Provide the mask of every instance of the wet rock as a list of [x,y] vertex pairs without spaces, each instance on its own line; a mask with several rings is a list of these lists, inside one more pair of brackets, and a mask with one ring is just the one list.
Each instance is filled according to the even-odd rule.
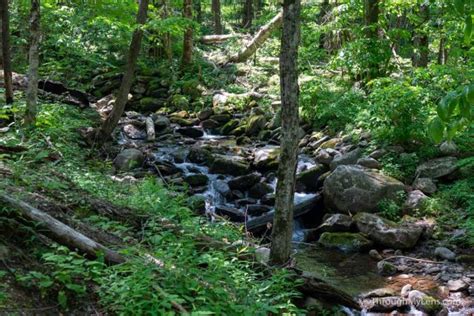
[[369,252],[369,256],[376,261],[379,261],[383,259],[383,258],[380,254],[376,249],[371,249]]
[[382,260],[377,263],[377,269],[379,274],[383,276],[390,276],[395,275],[398,271],[397,267],[393,264],[389,262]]
[[232,119],[232,115],[230,114],[216,114],[214,115],[213,115],[209,118],[211,119],[220,123],[220,124],[224,124],[228,122]]
[[243,160],[237,157],[225,156],[217,156],[212,163],[209,170],[212,173],[227,174],[237,176],[243,175],[248,173],[250,169],[250,165]]
[[354,224],[352,219],[350,216],[343,214],[335,214],[330,216],[326,219],[324,221],[317,229],[321,232],[348,232],[352,230]]
[[232,192],[230,188],[227,183],[223,180],[218,180],[214,182],[214,189],[223,196],[227,198],[228,197],[232,196]]
[[160,161],[155,163],[155,166],[159,171],[162,175],[167,176],[176,174],[181,171],[172,163],[167,161]]
[[202,121],[206,120],[211,117],[214,113],[213,109],[211,108],[208,108],[204,109],[198,113],[198,119]]
[[224,135],[229,135],[234,129],[238,127],[239,123],[239,121],[237,120],[230,120],[229,122],[225,123],[225,124],[221,129],[221,133]]
[[189,175],[184,177],[184,181],[193,187],[203,186],[207,184],[209,180],[207,176],[203,174],[192,174],[194,175]]
[[243,145],[250,144],[252,142],[250,138],[246,136],[241,136],[236,139],[236,144],[239,145]]
[[239,126],[234,129],[230,132],[230,135],[238,136],[242,136],[244,134],[246,129],[245,125],[240,125],[242,126]]
[[177,132],[185,136],[193,138],[198,138],[203,136],[204,134],[204,133],[201,129],[194,127],[183,127],[177,129]]
[[254,173],[246,175],[237,177],[228,181],[228,184],[231,189],[243,190],[247,190],[248,189],[258,182],[259,182],[261,178],[259,174],[255,173]]
[[196,122],[194,120],[188,119],[183,118],[175,116],[170,116],[170,122],[177,124],[184,127],[189,127],[194,126]]
[[122,129],[123,131],[126,136],[131,139],[145,139],[146,135],[146,131],[142,130],[131,124],[127,124],[122,127]]
[[424,193],[429,195],[434,193],[437,191],[437,187],[433,180],[430,178],[417,178],[412,185],[414,189],[422,191]]
[[144,156],[142,152],[138,149],[130,148],[131,149],[126,149],[117,155],[113,162],[114,166],[117,170],[124,171],[129,171],[136,168],[141,167],[144,161]]
[[201,164],[210,165],[213,160],[213,156],[211,152],[207,149],[196,146],[193,146],[190,150],[188,156],[189,161],[194,163]]
[[244,193],[238,190],[233,190],[231,191],[232,195],[231,193],[233,199],[243,199],[245,197]]
[[304,171],[300,173],[296,176],[296,187],[298,192],[315,192],[319,190],[322,186],[322,182],[318,181],[321,175],[325,173],[328,169],[323,165],[321,164]]
[[429,315],[435,315],[443,309],[443,307],[440,301],[420,291],[416,290],[411,290],[408,295],[408,298],[415,307],[419,310]]
[[265,127],[266,121],[265,117],[262,115],[257,115],[250,117],[250,118],[247,124],[246,131],[246,135],[249,136],[253,136],[257,135],[260,130],[261,130]]
[[457,159],[454,157],[443,157],[428,161],[420,165],[416,170],[417,176],[421,177],[425,177],[435,179],[442,178],[450,175],[458,169],[457,164]]
[[164,106],[165,101],[162,99],[150,97],[145,97],[140,100],[139,105],[139,110],[142,112],[154,112],[158,110],[162,107]]
[[250,204],[246,206],[246,208],[247,214],[251,216],[259,216],[271,211],[272,208],[269,206],[261,204]]
[[353,217],[359,231],[365,234],[379,245],[396,249],[403,249],[412,248],[418,241],[422,233],[423,229],[417,225],[409,224],[402,225],[396,224],[388,220],[382,218],[374,214],[360,212]]
[[404,204],[404,209],[412,211],[415,210],[419,210],[423,208],[424,206],[424,201],[429,198],[424,194],[424,193],[419,190],[414,190],[410,192],[409,191],[407,199]]
[[235,201],[235,203],[240,207],[245,206],[251,204],[257,204],[257,200],[252,198],[242,198]]
[[153,120],[154,121],[155,129],[156,131],[160,131],[170,127],[170,120],[166,117],[161,115],[157,115]]
[[457,292],[465,290],[467,290],[469,286],[470,285],[460,279],[456,280],[449,280],[447,284],[447,286],[450,292]]
[[336,155],[330,164],[331,171],[337,168],[338,166],[343,165],[351,165],[356,164],[358,160],[362,155],[363,153],[361,148],[357,148],[345,154],[340,154]]
[[370,169],[381,169],[382,166],[381,165],[378,161],[373,158],[368,157],[364,157],[357,160],[357,164]]
[[202,128],[207,129],[214,129],[218,128],[221,124],[218,122],[212,119],[208,119],[201,122],[201,124]]
[[333,173],[328,176],[324,182],[323,191],[325,202],[328,207],[343,212],[352,211],[350,212],[373,211],[377,210],[379,203],[383,200],[393,200],[397,198],[399,192],[404,190],[404,184],[393,178],[381,174],[375,171],[355,165],[341,165],[335,169]]
[[253,164],[254,164],[257,170],[263,171],[276,170],[278,167],[279,162],[280,148],[262,148],[255,151]]
[[316,152],[316,155],[315,160],[319,163],[329,166],[332,161],[337,154],[341,154],[337,151],[332,149],[321,149]]
[[222,206],[216,206],[215,211],[216,214],[221,216],[228,217],[230,221],[237,222],[244,222],[245,220],[245,214],[240,210],[235,208],[224,206],[220,205]]
[[260,182],[261,183],[257,183],[250,188],[249,191],[249,195],[250,197],[259,199],[267,194],[272,193],[273,193],[273,189],[270,185],[266,183]]
[[261,203],[266,205],[273,206],[275,205],[275,195],[272,193],[270,193],[265,195],[260,199]]
[[320,237],[318,242],[323,246],[327,248],[337,249],[346,252],[354,252],[363,251],[368,249],[374,244],[370,241],[361,234],[357,233],[349,233],[345,232],[339,233],[324,232]]
[[452,251],[449,249],[445,247],[437,247],[434,252],[435,256],[442,259],[446,260],[453,261],[456,259],[456,254]]
[[444,155],[456,155],[459,151],[455,143],[451,141],[445,141],[439,146],[440,152]]

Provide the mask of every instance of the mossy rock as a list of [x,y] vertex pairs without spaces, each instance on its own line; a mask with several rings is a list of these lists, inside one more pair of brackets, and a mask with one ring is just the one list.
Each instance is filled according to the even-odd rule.
[[224,135],[229,135],[234,129],[238,127],[239,123],[239,121],[237,120],[229,120],[221,129],[221,133]]
[[165,103],[164,99],[160,99],[152,97],[145,97],[140,100],[139,105],[139,109],[140,111],[149,112],[154,112],[160,109]]
[[189,101],[187,97],[183,95],[176,94],[171,97],[171,105],[175,107],[180,110],[187,110],[189,107]]
[[245,135],[246,126],[244,125],[240,125],[242,126],[239,126],[234,129],[230,132],[230,135],[239,136],[243,135],[244,133]]
[[343,232],[337,233],[325,232],[320,236],[319,243],[327,248],[336,249],[346,252],[355,252],[367,250],[373,246],[373,242],[368,239],[359,233],[353,233]]
[[265,127],[266,121],[265,117],[262,115],[257,115],[250,117],[246,127],[246,131],[245,131],[247,136],[254,136],[256,135]]

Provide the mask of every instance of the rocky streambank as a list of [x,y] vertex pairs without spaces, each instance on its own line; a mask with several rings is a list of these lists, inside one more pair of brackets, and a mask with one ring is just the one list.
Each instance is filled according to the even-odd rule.
[[[370,286],[371,292],[361,288],[351,294],[362,299],[391,297],[404,298],[420,298],[432,297],[441,303],[431,310],[421,306],[368,306],[365,310],[376,312],[405,311],[413,308],[433,315],[459,311],[463,314],[472,309],[474,289],[472,282],[474,271],[467,263],[474,261],[472,254],[447,248],[443,244],[432,239],[437,224],[432,219],[413,216],[436,191],[438,185],[456,179],[463,171],[458,165],[453,151],[440,151],[440,156],[426,161],[420,161],[411,176],[400,181],[382,172],[382,160],[387,154],[404,159],[413,154],[398,146],[375,148],[371,145],[370,134],[358,131],[353,135],[329,135],[303,126],[301,130],[300,155],[298,163],[295,202],[296,223],[294,236],[296,244],[312,246],[299,248],[297,252],[310,254],[319,251],[338,253],[348,260],[353,256],[362,256],[364,264],[373,269],[357,273],[376,273],[383,281]],[[117,171],[133,173],[134,177],[152,173],[161,178],[165,184],[188,195],[191,209],[214,220],[225,218],[240,225],[253,234],[264,235],[270,231],[275,201],[276,173],[279,157],[279,140],[280,132],[278,115],[261,109],[257,100],[251,98],[245,109],[236,110],[227,105],[228,96],[217,93],[213,98],[213,106],[198,112],[159,110],[147,116],[133,111],[128,111],[121,121],[116,138],[121,147],[114,161]],[[397,203],[402,205],[404,216],[400,221],[387,220],[380,212],[382,203]],[[111,104],[111,100],[102,103],[104,109]],[[373,292],[377,287],[390,290]]]

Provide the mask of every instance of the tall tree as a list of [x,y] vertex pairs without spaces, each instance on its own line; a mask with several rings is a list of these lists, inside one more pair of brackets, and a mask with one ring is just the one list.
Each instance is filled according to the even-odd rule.
[[[171,34],[170,32],[166,32],[162,35],[161,39],[165,55],[168,60],[171,61],[173,56],[172,55],[172,51]],[[165,19],[169,17],[169,11],[168,4],[167,0],[161,0],[162,4],[161,19]]]
[[[193,43],[193,30],[192,26],[188,26],[185,31],[183,41],[183,46],[182,65],[181,63],[182,68],[186,67],[192,63]],[[187,18],[190,22],[192,19],[192,0],[184,0],[183,6],[183,17]]]
[[221,17],[221,5],[220,0],[212,0],[212,8],[214,27],[214,33],[217,34],[222,34],[223,32]]
[[193,0],[193,4],[196,20],[198,22],[202,22],[202,7],[201,0]]
[[104,142],[109,138],[117,125],[125,109],[128,100],[128,96],[133,81],[136,64],[140,51],[143,34],[142,26],[146,23],[149,0],[140,0],[138,12],[136,20],[137,24],[135,31],[133,33],[128,55],[127,62],[119,90],[118,90],[115,104],[111,112],[101,126],[96,135],[96,140],[99,142]]
[[276,192],[275,214],[272,233],[272,239],[270,259],[273,264],[283,264],[288,261],[290,255],[293,226],[293,216],[296,166],[297,166],[298,147],[300,130],[299,126],[298,103],[299,94],[297,61],[298,57],[298,49],[300,34],[300,0],[284,0],[283,5],[283,28],[281,40],[280,61],[280,89],[282,105],[281,114],[282,125],[281,136],[281,149]]
[[4,83],[5,87],[5,99],[7,104],[13,103],[13,95],[12,72],[11,66],[10,47],[10,42],[9,19],[9,5],[8,0],[0,0],[0,12],[2,24],[1,27],[2,53],[3,59]]
[[423,25],[425,25],[429,20],[429,8],[427,4],[421,4],[419,15],[422,20],[421,24],[415,32],[413,40],[414,51],[412,57],[412,65],[415,67],[427,67],[429,59],[429,41],[428,34],[425,30],[421,30]]
[[37,105],[38,83],[39,52],[38,54],[40,38],[40,0],[31,0],[30,19],[30,36],[29,59],[28,82],[26,93],[26,111],[24,121],[25,125],[31,125],[36,121]]
[[253,0],[245,0],[243,8],[243,12],[242,27],[246,28],[250,28],[252,25],[254,11],[253,13]]
[[378,23],[380,10],[379,7],[379,0],[364,0],[364,9],[365,31],[367,39],[368,39],[367,48],[369,51],[371,56],[368,61],[368,69],[366,74],[365,79],[369,80],[378,77],[380,73],[379,69],[379,65],[375,58],[378,53],[377,42],[378,44],[378,30],[379,32]]

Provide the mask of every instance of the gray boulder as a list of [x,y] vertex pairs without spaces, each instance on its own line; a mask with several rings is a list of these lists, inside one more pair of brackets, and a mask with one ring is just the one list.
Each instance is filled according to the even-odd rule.
[[446,260],[453,261],[456,259],[456,254],[452,251],[449,249],[445,247],[437,247],[434,252],[435,256],[442,259]]
[[354,225],[354,223],[351,217],[347,215],[343,214],[334,214],[330,216],[316,229],[320,232],[350,232]]
[[216,180],[214,184],[214,189],[223,196],[226,197],[226,198],[231,196],[232,194],[232,192],[228,184],[223,180]]
[[443,157],[428,161],[422,164],[416,169],[416,173],[418,177],[424,177],[434,179],[442,178],[450,175],[458,169],[457,164],[457,158],[453,157]]
[[298,192],[316,192],[322,186],[322,182],[318,179],[329,169],[321,164],[306,170],[300,173],[296,177],[296,187]]
[[253,163],[257,169],[262,171],[275,170],[278,168],[280,149],[278,148],[262,148],[254,151],[254,159]]
[[367,169],[356,165],[341,165],[334,170],[324,181],[323,192],[326,205],[331,208],[343,212],[358,212],[367,211],[365,212],[375,211],[382,200],[389,199],[396,199],[397,193],[404,190],[404,184],[393,178],[384,175],[374,170]]
[[207,176],[204,174],[191,174],[193,175],[188,175],[184,177],[184,181],[190,185],[190,186],[195,187],[202,186],[207,184],[209,180]]
[[419,190],[426,194],[432,194],[436,192],[437,191],[437,187],[433,180],[430,178],[417,178],[413,183],[412,185],[414,189]]
[[423,208],[423,204],[426,199],[428,198],[422,191],[418,190],[414,190],[410,192],[409,192],[406,200],[404,204],[404,208],[407,210],[419,210]]
[[122,171],[128,171],[136,168],[141,167],[144,161],[144,155],[140,150],[131,148],[124,150],[116,156],[113,163],[116,169]]
[[260,181],[261,177],[260,175],[256,173],[246,175],[237,177],[228,181],[228,183],[229,187],[233,190],[246,190],[253,186],[255,184]]
[[359,231],[367,235],[373,241],[382,246],[397,249],[407,249],[415,246],[423,231],[423,229],[419,226],[411,224],[398,224],[382,218],[374,214],[366,213],[357,213],[353,218]]
[[239,157],[235,156],[218,156],[214,158],[209,170],[212,173],[225,174],[237,176],[244,175],[249,173],[250,168],[249,164]]
[[257,116],[252,116],[249,120],[246,129],[246,135],[249,136],[254,136],[256,135],[265,127],[266,121],[265,117],[262,115],[255,115]]
[[273,189],[270,185],[266,183],[260,182],[261,183],[257,183],[250,188],[249,191],[249,196],[253,198],[259,199],[266,195],[266,194],[273,193]]
[[361,158],[361,157],[363,153],[361,148],[357,148],[344,154],[337,154],[331,162],[330,165],[331,170],[335,170],[338,166],[343,165],[349,165],[356,164],[359,158]]
[[357,164],[370,169],[381,169],[382,166],[381,165],[376,159],[368,157],[364,157],[357,160]]
[[194,127],[189,126],[185,127],[182,127],[177,129],[177,132],[185,136],[193,138],[198,138],[203,136],[204,134],[204,133],[201,129]]

